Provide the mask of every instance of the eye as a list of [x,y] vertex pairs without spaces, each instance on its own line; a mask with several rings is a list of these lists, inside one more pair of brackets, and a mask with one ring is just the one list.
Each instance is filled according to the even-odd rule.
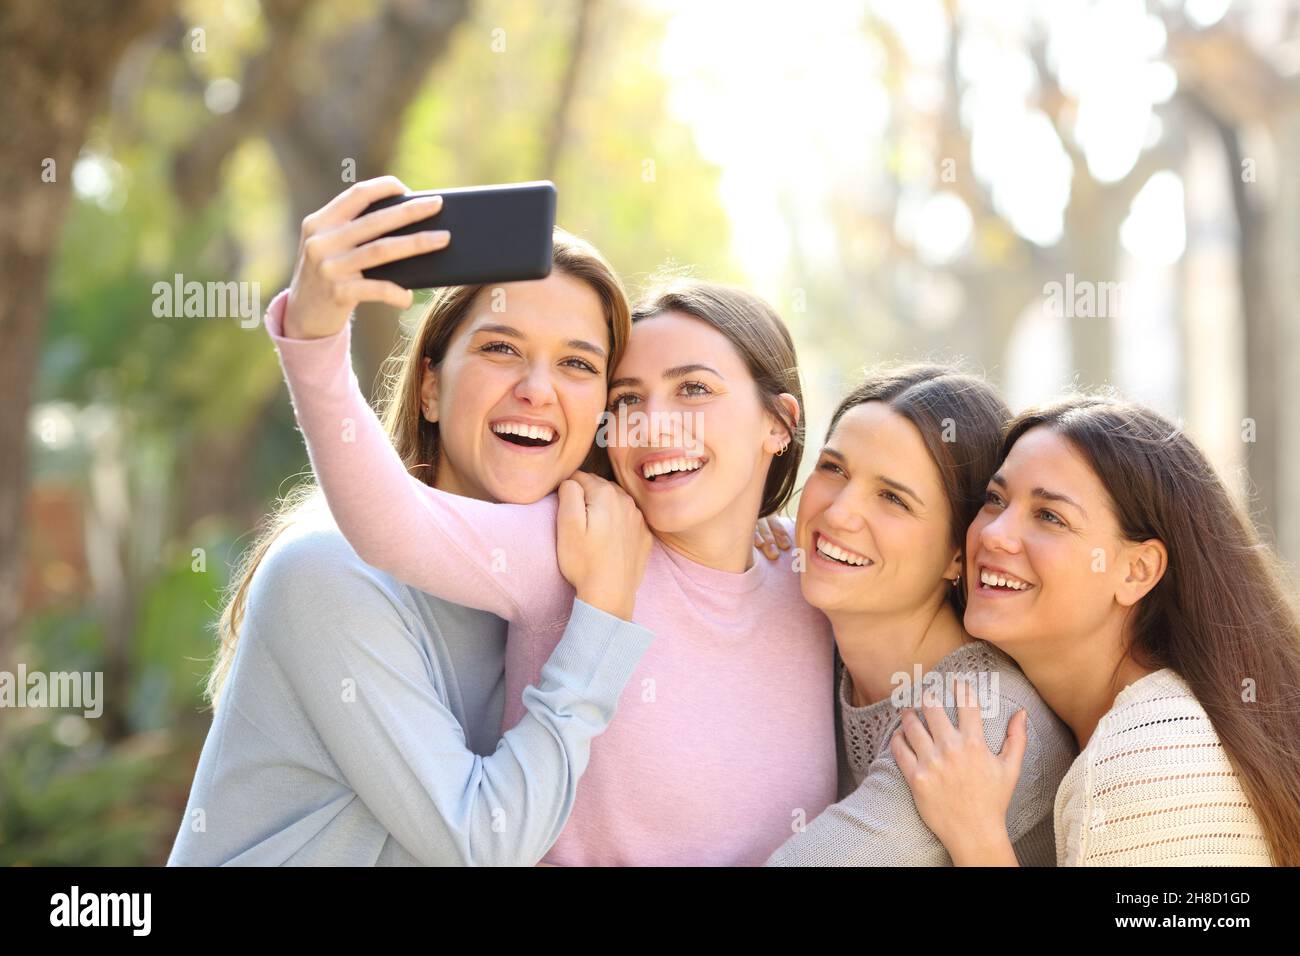
[[609,409],[615,409],[627,404],[630,404],[630,400],[640,401],[639,397],[633,393],[625,392],[612,399],[609,404]]
[[1053,512],[1047,509],[1040,509],[1038,514],[1046,519],[1051,523],[1064,527],[1066,526],[1064,521],[1057,515]]
[[577,357],[573,357],[563,361],[562,364],[577,368],[594,373],[598,371],[592,364],[583,359]]
[[513,346],[506,342],[502,341],[496,341],[485,344],[478,351],[485,352],[493,352],[501,354],[518,354],[518,352]]
[[1003,505],[1003,501],[997,492],[990,489],[986,491],[984,500],[986,505],[992,505],[996,507]]
[[827,460],[829,461],[824,461],[818,466],[820,470],[825,471],[842,476],[846,476],[841,468],[835,462]]
[[904,501],[895,493],[889,490],[883,490],[880,495],[886,500],[898,505],[910,513],[910,509]]
[[685,394],[691,397],[696,397],[711,394],[711,389],[702,383],[693,381],[683,383],[682,389]]

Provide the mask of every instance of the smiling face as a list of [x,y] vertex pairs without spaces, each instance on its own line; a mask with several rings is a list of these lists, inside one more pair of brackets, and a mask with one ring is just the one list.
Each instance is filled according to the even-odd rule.
[[[724,334],[702,319],[680,312],[668,311],[635,322],[626,353],[615,372],[608,403],[616,418],[610,429],[609,455],[616,478],[637,503],[651,528],[660,533],[678,533],[696,528],[727,511],[753,511],[749,524],[756,518],[771,458],[790,437],[764,409],[754,380],[740,354]],[[621,417],[632,426],[625,436],[618,433],[617,418]]]
[[427,418],[438,422],[441,453],[436,486],[449,492],[488,500],[523,503],[540,500],[583,463],[591,447],[606,400],[606,364],[611,338],[600,298],[589,284],[555,269],[546,279],[486,287],[476,297],[436,371],[427,364],[421,391]]
[[807,602],[827,612],[878,613],[914,608],[944,595],[961,568],[952,541],[950,508],[939,470],[915,425],[883,402],[871,400],[847,410],[837,422],[800,496],[796,533],[797,543],[807,556],[807,567],[800,580]]
[[1091,635],[1123,618],[1127,605],[1134,602],[1127,554],[1133,546],[1122,537],[1110,497],[1097,475],[1073,444],[1049,427],[1030,428],[1017,440],[988,487],[988,497],[967,534],[967,572],[971,584],[964,624],[970,633],[1009,650],[1034,640],[1070,644],[1073,639]]

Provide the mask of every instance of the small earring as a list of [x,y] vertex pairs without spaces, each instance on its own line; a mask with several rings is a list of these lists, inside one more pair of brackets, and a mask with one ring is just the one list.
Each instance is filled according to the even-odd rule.
[[781,446],[780,450],[776,453],[776,457],[781,457],[785,452],[788,446],[788,442]]
[[960,586],[960,581],[961,579],[959,574],[958,576],[950,581],[950,584],[954,587]]

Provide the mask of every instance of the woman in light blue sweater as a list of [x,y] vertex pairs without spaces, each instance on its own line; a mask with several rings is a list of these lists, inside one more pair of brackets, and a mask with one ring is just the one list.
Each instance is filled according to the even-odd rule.
[[[386,404],[385,424],[405,463],[436,488],[486,500],[527,503],[560,488],[559,559],[575,593],[572,617],[537,686],[525,690],[526,717],[502,736],[505,622],[415,591],[361,562],[335,527],[315,487],[302,486],[284,502],[271,528],[244,558],[222,619],[222,647],[208,687],[216,711],[169,861],[170,865],[297,865],[535,864],[558,837],[568,817],[593,738],[603,731],[652,634],[629,620],[651,540],[638,510],[619,487],[587,474],[563,481],[588,459],[606,396],[606,382],[631,329],[625,294],[612,269],[592,247],[557,231],[552,275],[539,281],[440,290],[413,338]],[[414,201],[353,220],[371,201],[406,189],[388,177],[354,185],[305,222],[293,292],[300,314],[315,315],[374,299],[409,306],[409,291],[360,281],[360,269],[424,250],[422,234],[383,245],[364,242],[431,211]]]

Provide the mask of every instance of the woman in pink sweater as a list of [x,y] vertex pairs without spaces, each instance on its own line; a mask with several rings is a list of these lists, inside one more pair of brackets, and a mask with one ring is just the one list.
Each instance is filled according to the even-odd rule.
[[[792,341],[778,316],[760,300],[740,290],[697,282],[666,290],[634,316],[633,334],[608,390],[615,434],[602,433],[615,475],[640,508],[655,537],[632,619],[657,634],[621,699],[616,720],[592,746],[590,764],[567,827],[544,862],[564,865],[760,864],[794,830],[834,800],[836,779],[832,699],[832,639],[827,619],[803,600],[788,554],[774,563],[755,559],[754,522],[781,509],[791,494],[802,448],[801,396]],[[266,314],[313,465],[337,523],[363,560],[441,598],[496,613],[510,622],[505,727],[519,720],[523,688],[536,680],[563,632],[574,595],[556,561],[556,514],[584,508],[579,485],[571,480],[533,505],[496,504],[441,492],[408,475],[358,387],[350,366],[348,316],[332,305],[338,281],[305,257],[292,289],[277,295]],[[569,439],[571,418],[541,376],[535,386],[515,390],[496,407],[476,409],[456,425],[487,449],[497,441],[551,455]],[[515,362],[527,347],[510,323],[509,295],[503,311],[470,317],[470,349],[501,362]],[[378,282],[364,294],[408,306],[409,292]]]

